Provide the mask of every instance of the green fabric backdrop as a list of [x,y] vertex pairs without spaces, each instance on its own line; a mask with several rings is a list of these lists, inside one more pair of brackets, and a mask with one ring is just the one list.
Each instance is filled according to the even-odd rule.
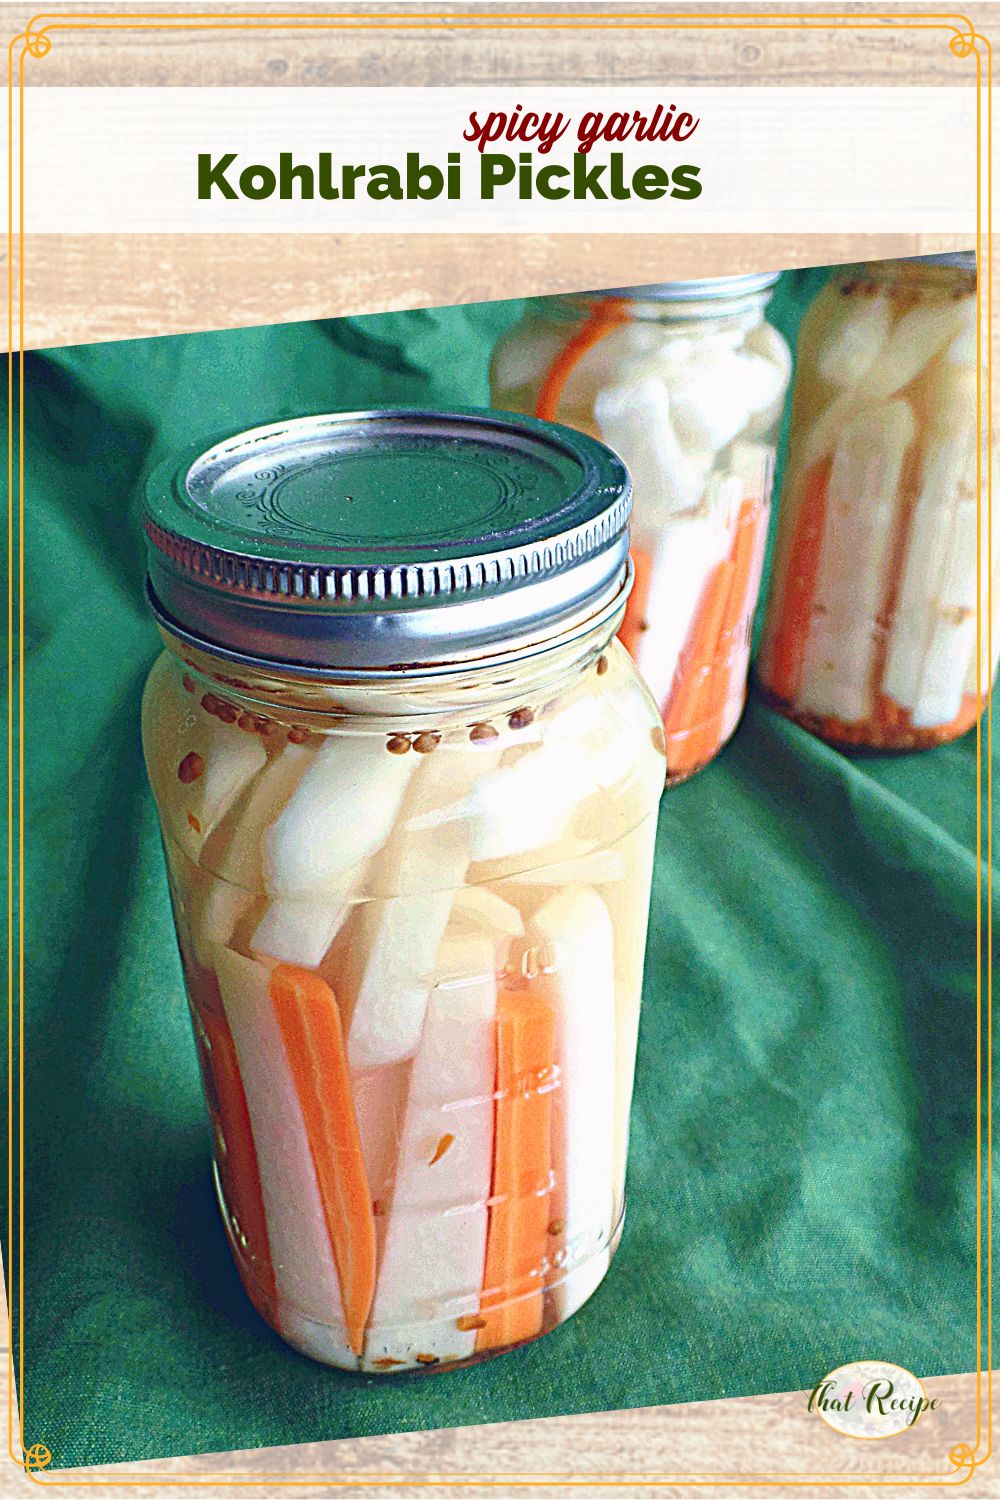
[[[806,1388],[846,1359],[882,1356],[926,1375],[974,1367],[975,737],[915,758],[848,760],[756,704],[719,762],[666,797],[661,808],[624,1239],[610,1278],[578,1317],[542,1341],[500,1360],[438,1378],[372,1380],[325,1371],[286,1349],[255,1317],[232,1270],[210,1187],[208,1147],[155,820],[138,744],[140,688],[158,645],[143,603],[138,493],[142,476],[160,456],[193,439],[304,411],[409,402],[485,402],[489,347],[521,310],[511,303],[68,349],[27,358],[26,479],[26,1126],[25,1435],[68,1465]],[[790,334],[817,277],[798,274],[779,288],[775,317]]]

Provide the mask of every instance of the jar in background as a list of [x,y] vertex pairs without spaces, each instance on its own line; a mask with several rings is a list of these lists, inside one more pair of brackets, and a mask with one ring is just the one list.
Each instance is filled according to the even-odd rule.
[[297,419],[239,435],[154,475],[148,490],[149,594],[166,647],[147,682],[143,741],[163,834],[176,925],[214,1140],[217,1190],[233,1256],[256,1309],[296,1349],[335,1366],[378,1373],[441,1368],[518,1346],[571,1316],[602,1281],[622,1228],[627,1142],[656,814],[664,778],[663,737],[655,707],[616,634],[628,592],[628,478],[615,455],[578,433],[500,414],[393,411]]
[[[962,254],[866,264],[838,271],[826,285],[801,324],[791,430],[766,620],[756,671],[767,701],[831,743],[893,751],[923,748],[952,739],[974,724],[995,669],[1000,629],[993,628],[993,660],[988,655],[987,582],[998,551],[990,559],[985,478],[991,455],[977,441],[976,257]],[[983,504],[977,521],[977,468],[982,476]],[[977,592],[982,605],[982,633],[977,642]],[[981,651],[977,696],[977,645]]]
[[633,481],[632,555],[636,577],[621,634],[650,687],[663,717],[669,781],[683,780],[711,760],[736,728],[745,700],[750,643],[767,535],[774,453],[791,363],[785,340],[764,318],[776,274],[715,278],[532,301],[522,322],[497,347],[491,364],[492,404],[559,420],[602,439],[623,457]]

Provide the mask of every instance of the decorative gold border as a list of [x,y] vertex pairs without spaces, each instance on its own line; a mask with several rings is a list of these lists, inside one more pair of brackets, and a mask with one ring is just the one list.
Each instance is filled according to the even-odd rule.
[[[980,272],[977,282],[977,700],[983,706],[982,662],[983,341],[986,324],[987,452],[992,453],[992,46],[967,17],[955,12],[720,12],[695,17],[686,12],[510,13],[40,12],[8,45],[8,1257],[14,1262],[14,240],[18,252],[17,640],[21,644],[24,630],[24,87],[26,58],[42,59],[52,50],[52,31],[837,29],[884,30],[889,27],[950,32],[948,47],[957,58],[976,57],[976,252]],[[52,1459],[46,1445],[25,1447],[22,1414],[14,1447],[13,1264],[8,1268],[8,1448],[13,1463],[35,1481],[48,1487],[143,1485],[257,1488],[264,1484],[289,1487],[436,1485],[466,1489],[528,1486],[602,1489],[648,1487],[929,1487],[967,1483],[992,1455],[992,683],[985,690],[987,880],[985,1039],[983,1005],[983,715],[977,720],[976,848],[977,872],[976,1266],[976,1440],[952,1445],[946,1474],[727,1473],[642,1475],[313,1474],[292,1481],[282,1475],[190,1474],[169,1478],[136,1471],[128,1476],[95,1470],[91,1476],[49,1480],[40,1477]],[[16,693],[18,735],[18,1261],[19,1386],[23,1390],[24,1269],[24,670],[19,654]],[[992,558],[992,463],[986,463],[987,553]],[[987,569],[987,657],[992,661],[992,569]],[[18,85],[18,149],[14,157],[14,79]],[[986,251],[986,300],[983,302],[981,272]],[[986,1132],[983,1152],[983,1082],[985,1073]],[[986,1418],[983,1418],[983,1376],[985,1371]],[[982,1174],[986,1168],[985,1222]]]

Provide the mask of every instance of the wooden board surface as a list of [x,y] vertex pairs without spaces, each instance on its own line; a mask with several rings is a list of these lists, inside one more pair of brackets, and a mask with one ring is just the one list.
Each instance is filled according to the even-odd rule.
[[913,235],[692,236],[556,235],[407,236],[220,234],[195,236],[153,235],[35,236],[28,242],[25,260],[26,347],[40,347],[467,302],[711,274],[844,262],[967,247],[963,240]]
[[[475,13],[478,4],[368,5],[294,3],[302,19],[327,11],[406,14],[408,28],[393,37],[367,30],[269,30],[229,34],[175,30],[170,36],[130,26],[111,39],[106,31],[51,29],[53,45],[48,57],[29,65],[32,85],[174,85],[377,86],[406,80],[413,84],[532,83],[734,84],[787,86],[881,84],[927,85],[960,84],[968,77],[968,64],[949,51],[949,16],[969,15],[982,30],[993,6],[949,7],[917,2],[901,7],[926,23],[887,22],[883,17],[894,7],[850,3],[801,6],[811,14],[858,14],[859,30],[819,26],[808,31],[783,18],[782,29],[734,26],[731,17],[766,10],[760,5],[701,6],[668,28],[661,23],[666,6],[630,2],[619,9],[662,24],[629,23],[622,15],[596,26],[616,6],[579,1],[539,5],[536,0],[490,7],[496,17],[537,12],[529,22],[448,30],[416,27],[421,8],[437,13]],[[21,4],[4,7],[11,36],[41,11]],[[249,7],[228,3],[202,7],[222,15],[251,8],[262,15],[288,8],[272,3]],[[594,19],[541,31],[545,11]],[[79,7],[115,17],[130,7],[103,3]],[[130,9],[154,14],[179,7],[135,3]]]
[[[975,1435],[975,1375],[955,1375],[925,1381],[926,1391],[941,1404],[900,1437],[873,1443],[843,1437],[807,1411],[807,1392],[797,1392],[582,1416],[198,1456],[104,1469],[52,1471],[35,1482],[6,1462],[0,1469],[0,1497],[38,1495],[39,1484],[51,1485],[59,1493],[106,1499],[116,1493],[142,1500],[169,1495],[179,1479],[195,1482],[176,1491],[184,1496],[243,1493],[266,1497],[284,1494],[392,1495],[404,1500],[455,1500],[463,1495],[537,1497],[567,1494],[582,1500],[590,1496],[728,1496],[748,1494],[788,1497],[843,1496],[862,1500],[920,1492],[908,1483],[885,1484],[893,1475],[928,1476],[951,1484],[964,1479],[961,1494],[977,1500],[1000,1496],[1000,1466],[993,1463],[967,1475],[948,1461],[951,1449]],[[517,1487],[457,1486],[456,1478],[519,1476]],[[694,1488],[690,1481],[704,1474],[733,1476],[734,1482]],[[574,1476],[572,1488],[532,1482],[543,1474]],[[823,1474],[843,1475],[850,1483],[821,1484]],[[642,1483],[657,1474],[677,1477],[677,1482]],[[797,1485],[781,1484],[779,1475],[802,1475]],[[772,1480],[766,1489],[749,1488],[750,1480]],[[65,1482],[91,1480],[86,1490]],[[241,1488],[239,1480],[256,1481],[253,1490]],[[863,1482],[869,1475],[880,1475],[878,1484]],[[375,1487],[374,1475],[391,1482]],[[602,1485],[595,1476],[618,1481]]]

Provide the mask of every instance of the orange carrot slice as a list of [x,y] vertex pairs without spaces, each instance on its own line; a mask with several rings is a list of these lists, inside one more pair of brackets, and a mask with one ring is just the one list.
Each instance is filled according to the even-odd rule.
[[348,1338],[355,1355],[362,1353],[364,1330],[375,1291],[376,1247],[374,1217],[353,1101],[340,1012],[333,991],[321,977],[310,971],[288,964],[275,967],[269,982],[271,1000],[280,1027],[305,1124],[339,1281]]
[[728,660],[722,659],[726,644],[739,630],[746,607],[748,588],[756,550],[757,530],[762,521],[757,500],[744,499],[738,513],[735,538],[731,555],[728,588],[717,636],[703,641],[697,652],[703,667],[700,676],[700,687],[691,708],[690,731],[680,746],[684,769],[695,769],[705,764],[720,748],[725,733],[730,681]]
[[651,582],[653,562],[651,553],[633,545],[630,553],[634,570],[633,586],[628,598],[624,619],[618,634],[619,639],[632,656],[636,657],[642,635],[646,627],[646,618]]
[[544,376],[535,405],[535,416],[554,421],[569,376],[587,352],[599,342],[615,327],[620,325],[627,318],[627,303],[625,299],[606,298],[597,302],[582,325],[571,337],[554,358]]
[[496,1024],[496,1094],[493,1177],[480,1317],[485,1320],[477,1335],[476,1350],[499,1348],[531,1338],[541,1331],[543,1311],[542,1269],[547,1252],[552,1159],[552,1099],[557,1076],[555,1069],[555,1013],[550,1003],[526,990],[504,989],[498,994]]
[[960,711],[956,718],[948,728],[950,737],[965,733],[975,724],[981,716],[986,706],[986,694],[973,693],[964,694]]
[[769,656],[767,688],[785,703],[793,703],[797,695],[804,651],[809,632],[817,582],[822,540],[826,517],[826,498],[832,460],[826,459],[815,465],[805,476],[800,506],[788,558],[785,586],[780,604],[780,613]]
[[697,731],[732,588],[735,568],[732,556],[722,560],[713,570],[700,602],[685,651],[682,655],[664,714],[664,727],[667,739],[667,762],[670,775],[696,769],[700,764],[700,738]]
[[884,692],[877,692],[875,702],[874,721],[879,730],[890,737],[906,735],[911,726],[911,716],[909,711]]
[[223,1195],[238,1228],[231,1227],[253,1269],[265,1308],[273,1318],[276,1312],[276,1285],[268,1238],[258,1162],[249,1113],[233,1041],[225,1016],[220,1012],[195,1010],[199,1052],[211,1107],[217,1115],[218,1130],[221,1136],[216,1155]]

